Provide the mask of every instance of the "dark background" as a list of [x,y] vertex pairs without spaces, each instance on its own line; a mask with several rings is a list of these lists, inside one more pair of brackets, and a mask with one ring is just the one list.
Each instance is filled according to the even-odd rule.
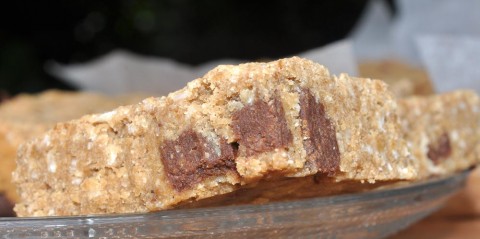
[[[248,60],[263,58],[276,58],[321,46],[345,37],[355,25],[367,3],[367,0],[328,0],[232,1],[215,0],[210,1],[178,0],[156,1],[152,0],[86,1],[67,1],[17,1],[11,6],[0,6],[0,95],[12,95],[22,92],[36,92],[49,88],[74,89],[43,71],[45,62],[53,60],[63,63],[74,63],[87,61],[119,48],[126,49],[140,54],[167,57],[193,65],[219,58],[236,58]],[[391,1],[387,1],[392,11],[396,11]]]

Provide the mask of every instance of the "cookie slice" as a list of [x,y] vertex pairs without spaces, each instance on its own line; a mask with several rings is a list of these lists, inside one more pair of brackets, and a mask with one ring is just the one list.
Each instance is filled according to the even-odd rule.
[[141,94],[133,94],[111,97],[104,96],[99,94],[82,92],[73,92],[54,90],[51,90],[37,94],[21,94],[11,99],[3,102],[0,106],[0,193],[4,193],[10,201],[15,202],[19,200],[14,186],[11,182],[11,175],[15,167],[15,157],[18,146],[29,139],[40,135],[44,133],[58,122],[74,119],[86,114],[97,113],[107,111],[115,108],[121,105],[135,103],[142,100]]
[[345,75],[331,76],[324,67],[307,60],[294,57],[267,63],[252,63],[235,66],[219,66],[202,77],[191,82],[183,89],[160,98],[148,98],[138,104],[60,124],[42,136],[24,145],[19,151],[18,167],[14,175],[22,200],[15,209],[19,216],[70,215],[108,213],[149,212],[169,208],[179,203],[231,192],[240,186],[266,178],[285,177],[299,177],[321,173],[339,180],[345,179],[367,181],[416,178],[416,166],[401,135],[396,114],[396,103],[383,82],[365,79],[352,79]]
[[436,175],[442,175],[452,173],[466,169],[480,162],[480,100],[474,91],[456,91],[454,92],[426,97],[412,97],[399,100],[399,114],[402,119],[402,128],[412,153],[420,162],[419,177],[424,178]]

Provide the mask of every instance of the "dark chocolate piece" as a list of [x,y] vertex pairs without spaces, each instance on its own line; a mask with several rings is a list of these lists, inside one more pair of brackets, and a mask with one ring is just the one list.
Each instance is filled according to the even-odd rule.
[[14,211],[13,210],[14,205],[5,195],[0,193],[0,217],[14,217],[15,215]]
[[448,134],[444,132],[439,138],[436,143],[437,144],[429,144],[428,147],[428,151],[427,155],[430,160],[435,164],[441,163],[441,159],[442,160],[449,157],[452,151]]
[[285,148],[292,143],[293,138],[286,121],[283,107],[281,102],[277,97],[269,103],[257,99],[253,104],[244,106],[243,108],[233,114],[232,119],[232,128],[239,145],[239,154],[243,156],[251,156],[266,152],[271,151],[277,148]]
[[225,139],[220,139],[220,155],[218,155],[213,146],[204,136],[192,130],[186,130],[175,140],[166,140],[160,148],[161,158],[168,178],[172,185],[178,192],[190,188],[203,179],[210,176],[220,175],[228,171],[236,171],[234,159],[236,152],[235,147],[227,143]]
[[333,174],[339,169],[340,158],[340,154],[336,137],[336,132],[334,126],[326,114],[324,106],[321,102],[317,102],[313,94],[307,89],[302,89],[300,96],[300,117],[302,121],[302,134],[305,138],[303,143],[306,151],[308,160],[316,162],[317,167],[319,172]]

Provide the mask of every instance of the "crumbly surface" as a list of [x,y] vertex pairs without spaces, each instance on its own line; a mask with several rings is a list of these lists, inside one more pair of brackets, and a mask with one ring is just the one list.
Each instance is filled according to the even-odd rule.
[[21,198],[15,209],[19,216],[68,215],[111,213],[144,212],[166,209],[182,202],[209,197],[233,191],[240,186],[266,178],[286,176],[299,177],[321,173],[339,180],[356,180],[367,181],[415,178],[417,166],[411,156],[399,130],[396,103],[384,82],[366,79],[352,79],[345,75],[333,78],[323,66],[295,57],[267,63],[252,63],[235,66],[219,66],[202,77],[191,82],[183,89],[160,98],[149,98],[136,105],[121,107],[111,112],[83,117],[73,121],[57,124],[54,129],[22,146],[19,151],[18,166],[14,174]]
[[384,80],[389,86],[391,91],[398,97],[405,97],[415,95],[430,95],[434,93],[434,89],[433,84],[425,70],[402,62],[397,60],[381,60],[379,61],[367,61],[359,63],[359,71],[361,76],[371,78]]
[[44,133],[58,122],[74,119],[82,116],[86,114],[98,113],[111,110],[118,106],[138,102],[145,97],[140,94],[133,94],[111,97],[104,96],[99,94],[82,92],[83,93],[51,90],[38,94],[22,94],[2,103],[0,107],[0,162],[2,166],[0,169],[0,192],[4,192],[11,201],[17,202],[18,198],[15,187],[11,182],[11,175],[15,168],[15,159],[18,146],[29,139],[40,135]]
[[420,162],[419,177],[423,178],[435,175],[449,174],[466,169],[480,162],[480,101],[477,95],[471,91],[457,91],[449,93],[425,97],[412,97],[399,100],[399,114],[402,120],[402,128],[412,153]]

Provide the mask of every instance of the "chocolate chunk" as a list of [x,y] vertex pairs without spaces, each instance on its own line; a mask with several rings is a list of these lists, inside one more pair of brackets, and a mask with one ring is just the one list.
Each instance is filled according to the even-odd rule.
[[302,134],[305,140],[304,140],[303,144],[307,154],[307,159],[316,163],[319,172],[333,174],[339,169],[340,154],[336,137],[336,132],[334,126],[326,114],[323,103],[316,101],[314,95],[307,89],[303,89],[300,95],[300,117],[302,121]]
[[14,217],[15,215],[14,211],[13,210],[14,205],[13,204],[4,194],[0,194],[0,217]]
[[220,141],[220,150],[215,150],[214,145],[210,142],[202,135],[192,130],[186,130],[175,140],[166,140],[160,148],[162,162],[163,162],[168,179],[172,185],[178,192],[190,188],[205,178],[211,176],[220,175],[228,171],[236,171],[234,159],[236,153],[235,148],[222,138]]
[[261,100],[257,100],[250,105],[249,104],[233,114],[231,126],[238,141],[239,145],[239,151],[240,155],[249,156],[256,155],[265,152],[271,151],[277,148],[285,148],[292,142],[293,138],[291,133],[287,126],[284,111],[282,104],[278,98],[275,98],[270,104]]
[[437,164],[442,161],[441,160],[446,158],[450,156],[452,150],[451,147],[449,137],[447,133],[443,133],[439,138],[436,143],[437,144],[429,144],[428,147],[428,151],[427,155],[430,160],[435,164]]

